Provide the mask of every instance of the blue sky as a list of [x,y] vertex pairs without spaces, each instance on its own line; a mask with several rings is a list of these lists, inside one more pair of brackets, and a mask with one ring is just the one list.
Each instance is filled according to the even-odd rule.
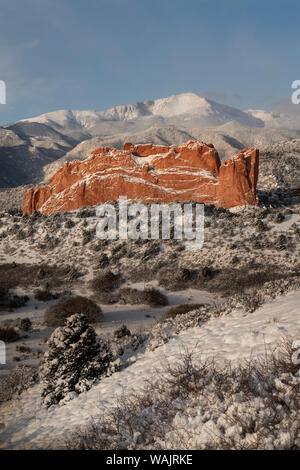
[[0,79],[7,83],[7,105],[0,105],[0,124],[59,109],[93,109],[102,110],[112,106],[168,96],[177,93],[189,91],[199,93],[217,101],[241,108],[266,108],[281,100],[290,100],[292,80],[300,79],[300,53],[299,28],[300,6],[299,0],[39,0],[0,0]]

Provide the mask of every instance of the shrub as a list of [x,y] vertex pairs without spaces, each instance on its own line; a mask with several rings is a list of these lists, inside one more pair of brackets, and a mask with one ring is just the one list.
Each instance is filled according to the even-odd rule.
[[31,352],[32,352],[32,348],[25,345],[17,345],[16,347],[16,351],[21,353],[28,354]]
[[8,292],[8,288],[4,286],[0,286],[0,302],[2,302],[7,298]]
[[206,304],[183,304],[172,307],[165,312],[160,319],[161,322],[170,318],[174,318],[178,315],[186,314],[187,313],[193,310],[195,310],[199,308],[204,306]]
[[56,304],[48,308],[45,312],[44,319],[44,323],[48,326],[62,326],[67,318],[77,313],[84,314],[86,319],[88,323],[94,323],[99,322],[102,318],[102,310],[95,302],[90,299],[84,297],[78,296],[72,296],[62,300]]
[[106,268],[109,264],[109,259],[107,255],[107,254],[104,253],[100,255],[98,261],[98,266],[101,268]]
[[145,264],[140,267],[139,266],[135,266],[128,270],[127,277],[132,283],[144,281],[146,282],[151,281],[156,278],[157,272],[162,268],[161,263],[158,262],[156,265],[152,266]]
[[4,264],[0,264],[0,285],[4,285],[8,288],[25,287],[33,286],[40,287],[41,282],[47,283],[50,288],[60,287],[66,283],[76,279],[80,274],[71,266],[60,266],[41,264],[26,264],[6,263]]
[[18,325],[19,329],[25,332],[29,332],[32,327],[32,323],[31,320],[27,317],[19,320]]
[[26,232],[22,230],[19,230],[16,235],[16,239],[18,240],[22,240],[26,239]]
[[97,301],[102,304],[105,304],[110,305],[118,302],[118,294],[114,292],[105,291],[101,292],[98,292],[96,295]]
[[10,295],[8,298],[8,304],[9,308],[19,308],[23,306],[29,301],[29,297],[27,295],[23,296],[14,295]]
[[34,296],[34,297],[36,300],[46,302],[55,299],[57,299],[57,295],[56,294],[52,294],[49,289],[39,289],[35,291]]
[[143,303],[150,305],[151,307],[155,307],[164,306],[168,305],[168,300],[166,296],[158,290],[154,288],[148,288],[143,291],[142,292]]
[[285,235],[281,234],[279,236],[275,242],[275,246],[281,251],[285,249],[286,249],[287,241],[287,239]]
[[127,327],[126,325],[122,325],[114,331],[114,336],[118,339],[122,338],[126,336],[131,336],[131,332],[130,331]]
[[253,290],[252,292],[248,293],[244,293],[244,292],[238,295],[237,296],[237,300],[242,306],[244,310],[248,313],[252,313],[260,307],[263,303],[263,297],[260,293]]
[[82,245],[86,245],[87,244],[91,241],[92,237],[92,232],[84,230],[82,234]]
[[78,431],[67,440],[66,445],[68,449],[113,450],[127,449],[138,450],[144,449],[169,450],[181,449],[218,450],[226,449],[237,450],[300,450],[299,434],[300,430],[300,380],[298,368],[292,364],[290,350],[284,354],[278,353],[270,354],[260,361],[252,360],[237,367],[230,364],[217,366],[213,360],[195,361],[191,353],[185,353],[180,361],[166,366],[162,372],[149,380],[140,392],[132,391],[120,397],[114,407],[104,412],[86,428]]
[[163,267],[158,273],[158,284],[163,287],[169,290],[178,290],[183,289],[190,285],[197,276],[196,272],[186,268],[178,268],[174,265]]
[[112,356],[109,346],[104,340],[99,344],[96,339],[96,334],[93,328],[88,323],[84,315],[76,314],[68,318],[64,327],[60,327],[54,330],[48,343],[50,349],[45,353],[40,373],[42,384],[42,396],[44,404],[48,407],[59,402],[65,398],[65,401],[73,398],[77,394],[90,389],[93,383],[107,372]]
[[96,295],[100,292],[109,292],[114,290],[119,287],[121,283],[121,279],[119,274],[114,274],[112,271],[108,270],[104,270],[104,271],[96,276],[91,282],[91,286],[95,293]]
[[20,395],[23,391],[27,389],[36,382],[38,375],[36,370],[33,366],[21,365],[23,366],[18,366],[12,371],[7,376],[0,380],[0,403],[10,400],[16,395]]
[[167,297],[158,290],[153,288],[149,288],[142,290],[135,289],[131,288],[124,288],[119,290],[119,299],[127,304],[147,304],[153,307],[164,306],[168,305]]
[[79,218],[94,217],[96,216],[96,209],[93,207],[83,207],[79,209],[78,214],[77,214]]
[[212,270],[208,267],[204,266],[206,267],[202,267],[199,271],[199,277],[202,279],[207,279],[207,280],[212,278]]
[[285,215],[280,212],[277,213],[276,212],[272,218],[272,222],[273,221],[276,223],[280,223],[284,221],[285,219]]
[[7,327],[5,328],[0,328],[0,340],[1,340],[8,343],[8,342],[12,342],[17,341],[20,337],[17,331],[12,327]]
[[74,222],[72,219],[68,219],[65,223],[65,228],[69,229],[74,227],[75,223]]
[[[242,293],[246,293],[250,290],[260,290],[267,282],[283,280],[285,279],[289,280],[296,279],[300,275],[296,272],[288,272],[283,266],[279,269],[278,265],[273,265],[269,264],[263,265],[252,263],[239,267],[226,267],[218,271],[215,271],[212,279],[207,282],[205,288],[211,292],[216,292],[226,296],[234,296]],[[200,279],[194,282],[194,288],[203,288],[203,280]]]

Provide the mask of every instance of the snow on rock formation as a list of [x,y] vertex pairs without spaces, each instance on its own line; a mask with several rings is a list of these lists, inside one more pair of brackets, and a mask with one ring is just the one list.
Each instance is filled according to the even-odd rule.
[[94,150],[89,158],[83,161],[66,162],[52,177],[49,185],[27,190],[24,199],[23,213],[31,214],[36,210],[46,214],[62,211],[68,211],[117,199],[121,196],[146,202],[196,201],[228,208],[247,205],[256,205],[258,201],[255,194],[258,175],[259,152],[256,148],[246,149],[233,158],[225,160],[222,165],[218,154],[213,145],[197,141],[190,141],[180,146],[173,145],[169,147],[149,144],[137,145],[126,143],[122,151],[107,147]]

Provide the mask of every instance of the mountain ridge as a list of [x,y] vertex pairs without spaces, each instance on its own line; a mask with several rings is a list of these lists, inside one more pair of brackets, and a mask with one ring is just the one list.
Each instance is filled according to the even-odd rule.
[[147,100],[130,104],[115,106],[103,111],[89,110],[71,110],[63,109],[44,114],[31,118],[24,119],[21,121],[46,123],[51,122],[52,124],[64,126],[68,123],[80,124],[82,127],[89,128],[99,121],[103,120],[112,121],[128,121],[146,117],[156,116],[166,118],[171,118],[186,114],[202,116],[207,119],[212,118],[216,118],[212,125],[218,125],[222,122],[226,122],[233,120],[243,121],[244,125],[251,125],[259,127],[263,127],[263,121],[247,112],[227,105],[221,104],[207,98],[198,95],[194,93],[181,93],[183,94],[172,95],[167,98],[162,98],[154,100]]
[[209,142],[213,142],[221,158],[232,156],[243,148],[250,147],[266,148],[269,144],[300,137],[300,121],[295,114],[288,116],[278,110],[270,111],[249,109],[244,111],[227,105],[221,104],[194,93],[184,93],[162,98],[113,107],[103,111],[83,110],[79,111],[59,110],[11,123],[0,128],[0,187],[14,187],[25,184],[47,182],[53,173],[66,161],[85,159],[93,148],[101,146],[111,146],[120,149],[127,140],[134,144],[143,143],[150,143],[166,145],[179,145],[190,139],[197,139]]

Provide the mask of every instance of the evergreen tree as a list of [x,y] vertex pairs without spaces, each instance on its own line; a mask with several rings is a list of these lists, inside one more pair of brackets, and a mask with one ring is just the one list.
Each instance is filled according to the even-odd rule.
[[95,330],[88,324],[84,316],[80,314],[75,314],[67,319],[64,326],[56,328],[52,334],[48,343],[50,349],[45,354],[41,368],[42,392],[42,397],[45,405],[48,407],[61,401],[71,399],[78,393],[89,390],[95,380],[104,375],[109,367],[112,356],[108,343],[103,340],[101,344],[97,343]]

